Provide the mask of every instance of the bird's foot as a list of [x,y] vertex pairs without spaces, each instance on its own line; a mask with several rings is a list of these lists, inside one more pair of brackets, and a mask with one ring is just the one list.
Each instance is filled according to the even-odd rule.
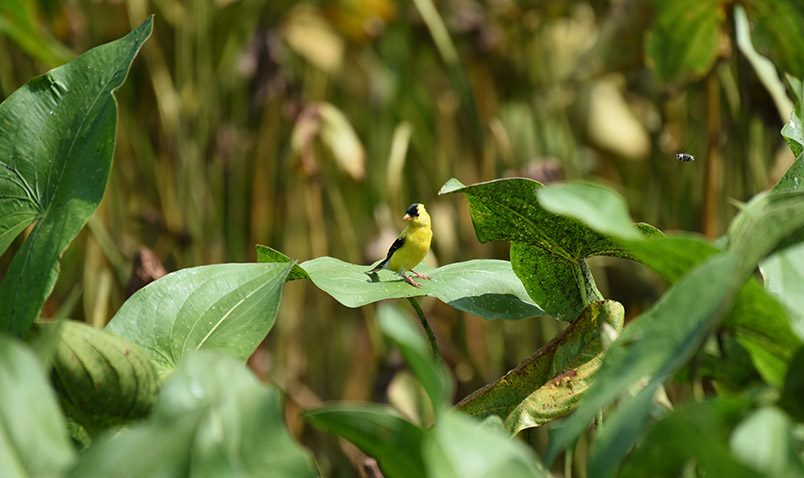
[[420,287],[421,285],[422,284],[418,283],[406,275],[403,275],[404,280],[408,283],[416,287]]
[[430,280],[433,278],[430,276],[424,275],[417,272],[413,270],[410,271],[414,274],[415,274],[416,277],[422,279]]

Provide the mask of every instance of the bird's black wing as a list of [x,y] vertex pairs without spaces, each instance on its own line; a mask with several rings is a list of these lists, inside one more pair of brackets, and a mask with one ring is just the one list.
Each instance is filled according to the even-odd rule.
[[406,241],[406,237],[398,237],[391,246],[385,259],[376,266],[369,272],[372,272],[380,269],[384,267],[390,260],[395,251],[399,249],[404,245]]

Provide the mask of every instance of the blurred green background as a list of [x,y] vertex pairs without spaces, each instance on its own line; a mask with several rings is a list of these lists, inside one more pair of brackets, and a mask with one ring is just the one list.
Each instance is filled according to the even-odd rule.
[[[773,68],[763,71],[731,10],[723,6],[720,17],[688,20],[681,34],[689,49],[677,53],[667,35],[677,29],[657,21],[654,1],[353,0],[296,2],[249,0],[4,0],[0,10],[0,94],[4,98],[30,79],[94,46],[116,39],[154,13],[155,29],[118,95],[119,113],[115,161],[103,204],[65,254],[57,287],[45,307],[44,317],[61,312],[102,327],[125,300],[134,257],[141,246],[151,249],[168,271],[209,263],[255,261],[255,244],[267,244],[300,261],[325,255],[367,265],[383,257],[402,224],[403,211],[412,202],[424,202],[434,219],[434,245],[426,262],[436,265],[482,257],[508,258],[508,244],[478,244],[462,197],[437,197],[438,188],[452,176],[467,184],[507,176],[527,176],[543,182],[583,178],[611,185],[625,195],[635,221],[646,221],[666,231],[683,229],[719,237],[739,202],[774,184],[793,159],[778,132],[793,109]],[[399,357],[389,353],[376,328],[374,308],[346,309],[312,286],[299,281],[287,284],[276,326],[250,364],[257,374],[284,388],[291,430],[315,451],[324,471],[348,470],[336,440],[304,428],[297,411],[321,400],[403,401],[409,386]],[[444,357],[458,380],[457,399],[501,375],[550,339],[562,326],[549,318],[516,322],[486,321],[451,309],[438,301],[421,301],[435,329]],[[643,268],[624,260],[597,258],[590,262],[603,295],[623,302],[630,318],[652,303],[665,286]],[[677,152],[694,154],[696,162],[678,163]],[[0,270],[6,269],[16,247],[0,257]]]

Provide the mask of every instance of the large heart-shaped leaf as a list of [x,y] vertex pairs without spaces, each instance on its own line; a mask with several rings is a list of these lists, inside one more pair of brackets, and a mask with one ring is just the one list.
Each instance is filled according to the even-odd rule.
[[[355,308],[383,300],[424,296],[432,296],[456,308],[486,319],[500,319],[515,320],[545,315],[544,311],[529,297],[522,284],[513,273],[510,262],[498,260],[475,260],[445,265],[435,269],[423,264],[416,267],[417,272],[431,276],[431,280],[420,279],[421,287],[415,287],[403,281],[397,274],[384,270],[372,275],[367,274],[370,266],[347,263],[331,257],[319,257],[293,267],[290,279],[310,278],[315,285],[345,306]],[[265,246],[258,246],[258,256],[261,261],[286,263],[291,260],[282,254]]]
[[[532,298],[549,314],[560,320],[574,320],[589,303],[602,299],[584,259],[597,255],[605,255],[632,258],[618,241],[594,229],[597,225],[605,232],[616,231],[618,237],[639,238],[636,227],[628,224],[625,202],[615,193],[598,186],[574,185],[559,188],[553,196],[541,183],[529,179],[513,178],[492,181],[466,186],[455,179],[449,180],[442,188],[439,194],[465,193],[477,237],[482,242],[495,240],[512,242],[511,261],[515,272]],[[582,206],[579,217],[590,218],[593,204],[615,214],[598,214],[592,226],[558,214],[568,212],[561,204],[568,199]],[[639,225],[643,235],[652,235],[659,232],[650,226]],[[547,206],[556,210],[552,212],[539,201],[543,194]]]
[[0,104],[0,254],[6,249],[17,234],[34,222],[38,222],[12,261],[0,287],[0,329],[22,336],[38,315],[57,278],[59,257],[100,203],[110,171],[115,142],[117,109],[113,93],[124,83],[133,59],[152,30],[152,18],[148,20],[123,38],[91,50],[69,63],[32,80]]
[[161,374],[170,373],[188,351],[200,349],[216,350],[245,362],[271,329],[274,323],[285,279],[292,264],[266,263],[262,264],[221,264],[184,269],[167,275],[141,289],[126,301],[107,326],[108,330],[141,347],[154,362]]
[[47,380],[41,365],[33,352],[16,339],[0,334],[0,419],[0,468],[5,476],[58,476],[77,458],[67,436],[65,420],[59,409],[54,393]]

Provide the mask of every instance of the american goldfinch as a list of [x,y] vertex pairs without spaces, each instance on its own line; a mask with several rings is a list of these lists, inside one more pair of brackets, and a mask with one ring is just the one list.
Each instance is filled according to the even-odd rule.
[[421,279],[432,279],[413,270],[413,267],[417,266],[426,255],[430,247],[432,236],[430,217],[422,203],[414,203],[407,209],[403,220],[410,222],[391,246],[385,259],[366,273],[370,274],[382,269],[386,269],[398,273],[405,281],[414,286],[422,286],[405,274],[410,270],[417,277]]

